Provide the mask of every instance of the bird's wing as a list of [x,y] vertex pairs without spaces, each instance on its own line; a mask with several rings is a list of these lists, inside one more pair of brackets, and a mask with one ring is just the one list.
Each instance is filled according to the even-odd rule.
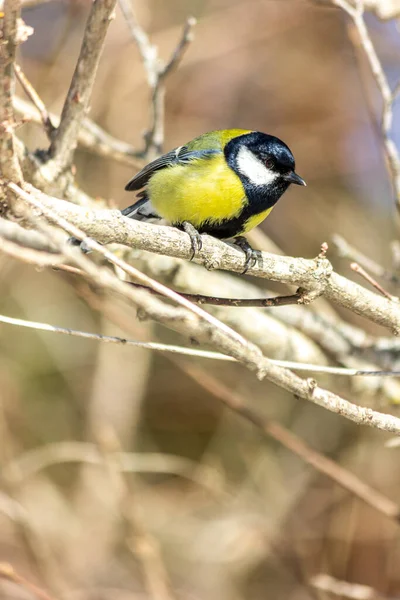
[[127,183],[125,190],[129,191],[138,190],[144,187],[148,182],[153,173],[159,170],[180,164],[187,164],[194,160],[204,159],[221,152],[219,149],[194,149],[190,150],[187,146],[181,146],[171,151],[148,164]]

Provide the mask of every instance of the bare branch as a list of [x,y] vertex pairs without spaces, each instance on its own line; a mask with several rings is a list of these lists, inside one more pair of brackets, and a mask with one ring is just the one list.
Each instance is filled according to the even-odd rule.
[[336,248],[339,256],[343,258],[347,258],[358,263],[376,276],[387,280],[393,283],[400,284],[400,277],[386,269],[374,260],[365,255],[352,245],[340,235],[336,234],[332,238],[332,242]]
[[64,105],[59,126],[55,132],[49,150],[49,154],[53,167],[53,177],[57,178],[61,173],[70,168],[77,143],[79,131],[83,120],[88,110],[92,90],[107,30],[113,16],[116,0],[94,0],[88,19],[80,54],[66,99]]
[[[256,372],[259,379],[267,379],[298,397],[303,398],[351,420],[360,425],[366,425],[400,435],[400,419],[391,415],[382,413],[358,406],[330,392],[319,387],[316,381],[311,379],[306,380],[302,379],[290,371],[274,365],[263,356],[259,348],[210,315],[181,297],[164,286],[145,276],[89,238],[85,237],[82,232],[43,203],[44,194],[37,194],[37,198],[10,182],[9,187],[29,205],[39,209],[41,214],[46,216],[73,236],[84,240],[89,248],[97,251],[112,263],[131,275],[142,284],[148,285],[181,305],[179,309],[168,306],[144,291],[135,289],[118,279],[106,269],[97,267],[76,249],[65,247],[64,238],[59,239],[66,255],[82,269],[92,276],[98,285],[119,293],[132,302],[149,317],[201,342],[208,343],[220,352],[234,357],[249,369]],[[372,294],[373,299],[376,296],[375,309],[378,301],[388,303],[388,300]],[[293,276],[294,270],[293,259],[288,259],[292,261],[290,271]],[[131,225],[133,221],[119,217]],[[345,292],[350,287],[346,282]],[[36,210],[35,219],[40,218]],[[368,293],[363,289],[364,298]],[[370,310],[373,315],[374,311],[370,305]],[[313,271],[315,279],[315,264]],[[340,289],[335,291],[340,295]]]
[[396,98],[397,92],[397,88],[392,92],[387,78],[379,58],[368,31],[364,17],[364,0],[357,0],[353,6],[346,0],[332,0],[332,3],[342,8],[352,19],[359,36],[361,44],[370,66],[372,74],[379,90],[383,102],[383,106],[381,120],[381,130],[384,147],[395,195],[397,209],[400,210],[400,157],[399,152],[391,136],[391,131],[393,119],[393,104]]
[[385,290],[366,270],[357,263],[353,262],[350,266],[351,269],[362,277],[376,289],[385,297],[392,301],[394,297]]
[[188,46],[194,39],[193,34],[193,29],[198,21],[193,17],[188,17],[184,25],[181,38],[167,63],[163,67],[160,71],[159,78],[161,80],[165,79],[168,75],[178,67],[181,61]]
[[[78,134],[78,145],[104,158],[109,158],[117,162],[137,168],[141,168],[143,164],[142,160],[138,158],[140,153],[135,150],[133,146],[112,136],[89,118],[85,117],[82,122],[82,126]],[[33,104],[26,101],[19,97],[14,96],[13,100],[14,110],[20,115],[38,124],[42,124],[42,120]],[[57,116],[49,112],[48,114],[51,121],[56,128],[59,124],[60,120]]]
[[13,111],[12,100],[14,92],[14,64],[18,40],[18,27],[20,11],[20,0],[5,0],[4,5],[4,15],[0,22],[0,176],[6,179],[12,180],[20,184],[22,180],[22,174],[16,152],[14,128],[15,124]]
[[[397,335],[400,331],[400,306],[398,302],[384,298],[333,272],[330,262],[325,258],[308,259],[279,256],[260,252],[260,259],[257,264],[250,268],[247,274],[278,282],[295,285],[308,291],[312,297],[321,294],[327,299],[354,312],[378,324],[388,327]],[[59,218],[63,217],[83,230],[101,243],[118,243],[153,252],[181,258],[190,259],[192,253],[190,241],[186,234],[176,229],[137,221],[123,217],[119,211],[83,209],[70,203],[47,196],[28,186],[44,206],[52,209]],[[245,261],[243,252],[235,246],[204,235],[202,250],[194,260],[209,269],[219,269],[242,273]],[[9,184],[15,193],[29,202],[33,198],[16,185]],[[85,238],[84,242],[90,244],[90,240]]]
[[[223,306],[244,308],[245,307],[257,307],[259,308],[285,306],[295,304],[302,304],[307,303],[308,297],[307,292],[302,293],[301,290],[294,294],[286,296],[280,296],[264,298],[227,298],[179,292],[182,297],[187,299],[196,304],[205,305]],[[145,286],[141,286],[138,284],[131,283],[129,284],[147,290],[155,294],[155,292]]]
[[148,82],[152,95],[152,119],[150,127],[145,136],[145,148],[141,156],[151,158],[162,152],[164,140],[165,81],[168,76],[179,64],[187,48],[193,39],[193,29],[196,23],[196,19],[192,17],[188,18],[184,26],[181,38],[167,63],[158,58],[158,50],[156,46],[152,45],[147,34],[138,23],[131,0],[119,0],[120,6],[133,38],[138,48],[145,70]]
[[15,243],[19,244],[25,248],[33,249],[50,253],[58,253],[56,247],[42,234],[34,230],[27,230],[16,223],[2,218],[0,218],[0,237]]
[[14,67],[15,72],[18,79],[25,92],[31,100],[39,112],[44,128],[50,140],[55,129],[49,114],[42,100],[24,73],[19,65],[15,64]]

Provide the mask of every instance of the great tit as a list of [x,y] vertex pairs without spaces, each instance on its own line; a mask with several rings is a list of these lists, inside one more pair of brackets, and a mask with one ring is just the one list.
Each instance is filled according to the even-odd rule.
[[286,144],[276,137],[255,131],[232,129],[214,131],[204,134],[158,158],[146,166],[127,183],[125,189],[129,191],[141,190],[135,203],[121,211],[124,216],[138,220],[162,218],[190,234],[193,253],[201,249],[201,234],[205,233],[220,239],[234,239],[246,254],[245,272],[256,259],[254,251],[242,236],[264,220],[290,184],[306,185],[305,181],[295,172],[295,161],[292,153]]

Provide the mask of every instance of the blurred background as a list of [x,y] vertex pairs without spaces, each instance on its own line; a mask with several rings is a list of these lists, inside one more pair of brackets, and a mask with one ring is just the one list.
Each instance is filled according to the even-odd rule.
[[[400,597],[399,526],[367,506],[222,405],[170,359],[145,351],[2,326],[0,330],[0,390],[5,461],[2,469],[12,476],[0,499],[0,558],[57,597],[120,600],[131,598],[237,600],[332,598],[309,583],[318,572],[373,587],[382,597]],[[282,138],[294,152],[298,172],[308,183],[307,189],[290,189],[261,229],[286,255],[314,257],[336,232],[381,264],[391,267],[390,241],[397,237],[394,201],[379,134],[381,101],[357,36],[344,12],[327,3],[308,0],[134,0],[138,20],[167,59],[178,41],[186,16],[196,16],[195,38],[178,70],[167,80],[165,151],[182,144],[205,131],[237,127],[264,131]],[[242,367],[197,362],[241,394],[265,418],[275,419],[396,502],[400,496],[399,449],[387,449],[383,433],[359,428],[317,407],[308,405],[266,382],[260,383]],[[89,290],[60,273],[36,269],[4,256],[0,257],[1,313],[67,327],[150,340],[183,343],[180,337],[136,318],[135,312],[113,298],[98,298]],[[54,0],[40,4],[28,3],[22,16],[35,32],[21,48],[19,62],[50,111],[60,114],[79,51],[90,4],[88,0]],[[109,29],[93,95],[90,117],[111,134],[140,150],[149,121],[149,92],[144,69],[120,9]],[[289,307],[263,312],[271,339],[257,339],[261,311],[246,309],[255,340],[274,358],[330,361],[330,353],[300,330]],[[88,193],[121,208],[133,202],[124,188],[134,169],[78,149],[76,154],[77,182]],[[366,16],[371,35],[393,87],[400,78],[400,38],[396,21],[381,21],[372,13]],[[399,414],[383,392],[339,380],[317,378],[352,401]],[[48,147],[41,128],[28,123],[19,132],[30,150]],[[159,580],[168,580],[169,596],[162,595],[145,577],[153,562],[164,567]],[[385,331],[342,310],[337,314],[374,335],[386,335]],[[28,598],[29,591],[0,580],[1,598]],[[347,260],[338,258],[333,249],[327,254],[338,271],[354,279]],[[126,451],[122,476],[109,449]],[[217,314],[235,328],[236,308]],[[396,103],[393,136],[400,143]],[[295,336],[304,336],[302,353],[295,350]],[[225,293],[215,278],[214,293]]]

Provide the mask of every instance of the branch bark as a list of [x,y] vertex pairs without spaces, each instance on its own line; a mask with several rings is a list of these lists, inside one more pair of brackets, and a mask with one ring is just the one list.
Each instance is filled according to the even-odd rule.
[[22,175],[17,156],[15,145],[15,140],[14,127],[15,127],[12,101],[14,89],[14,71],[13,67],[18,43],[18,22],[21,8],[19,0],[5,0],[4,5],[4,15],[0,22],[0,142],[0,176],[5,179],[11,180],[17,183],[22,183]]
[[[308,259],[279,256],[262,252],[259,261],[247,271],[249,275],[304,288],[309,292],[309,297],[302,297],[305,304],[321,294],[327,299],[375,323],[390,328],[395,335],[400,334],[400,306],[396,299],[390,300],[372,292],[334,272],[331,263],[325,258]],[[119,243],[135,248],[179,258],[190,259],[192,251],[190,241],[187,235],[174,228],[139,222],[123,217],[119,211],[83,209],[68,202],[56,199],[34,190],[31,186],[27,186],[28,190],[36,194],[44,206],[51,209],[101,243]],[[209,269],[220,269],[239,273],[243,272],[245,259],[242,251],[233,245],[215,239],[204,234],[202,251],[196,256],[195,261]],[[14,191],[19,194],[18,188],[14,186]]]
[[[96,285],[112,290],[128,299],[149,318],[164,324],[188,337],[210,345],[220,352],[227,354],[235,358],[250,370],[255,371],[260,381],[264,378],[295,395],[342,416],[360,425],[367,425],[381,430],[400,435],[400,419],[391,415],[358,406],[327,390],[320,388],[315,380],[301,378],[287,369],[273,365],[262,353],[259,348],[207,313],[170,290],[144,275],[83,234],[77,227],[69,223],[64,217],[58,216],[56,210],[50,206],[58,203],[42,194],[29,194],[14,184],[9,184],[9,188],[25,201],[29,207],[35,207],[34,218],[38,221],[41,216],[45,216],[71,235],[85,241],[89,248],[98,252],[113,264],[132,276],[137,281],[150,286],[181,305],[177,308],[167,305],[148,293],[130,286],[120,280],[106,268],[100,268],[74,248],[68,246],[64,243],[65,237],[54,236],[66,256],[91,276]],[[283,272],[290,271],[289,260],[292,264],[291,272],[296,274],[296,261],[300,261],[300,265],[310,262],[311,273],[304,269],[300,270],[300,275],[308,281],[312,281],[316,268],[315,261],[308,261],[278,257],[284,264]],[[120,216],[120,221],[126,221],[130,227],[134,223]],[[190,254],[190,243],[185,239],[185,246]],[[271,255],[267,258],[272,264],[276,258]],[[380,301],[389,301],[377,296]],[[93,211],[86,211],[87,217]],[[180,231],[179,236],[186,237]],[[48,202],[45,206],[43,199]]]
[[113,17],[116,0],[94,0],[89,16],[79,57],[71,83],[64,105],[59,126],[55,132],[48,152],[49,160],[44,167],[49,176],[49,180],[57,179],[67,170],[71,167],[73,157],[77,144],[79,131],[83,120],[88,110],[93,86],[108,27]]

